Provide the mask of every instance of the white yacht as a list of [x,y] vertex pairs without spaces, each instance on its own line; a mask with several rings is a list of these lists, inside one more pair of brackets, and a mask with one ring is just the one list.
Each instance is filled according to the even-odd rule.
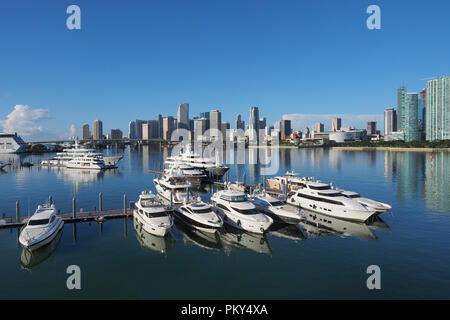
[[118,164],[123,157],[123,155],[115,156],[110,156],[106,157],[101,153],[95,151],[97,150],[83,147],[78,144],[78,140],[75,140],[74,148],[66,148],[61,152],[56,153],[56,156],[51,159],[48,159],[41,161],[41,165],[46,166],[53,166],[68,167],[75,168],[80,168],[74,160],[81,159],[77,162],[89,162],[89,158],[100,162],[104,168],[117,168]]
[[0,170],[4,168],[9,165],[11,164],[9,163],[5,163],[0,161]]
[[239,191],[227,189],[219,191],[212,195],[211,199],[213,203],[218,209],[218,214],[223,218],[224,222],[236,228],[255,233],[264,233],[270,226],[273,222],[273,219],[257,210],[254,204],[249,201],[245,193]]
[[229,167],[221,165],[212,159],[208,157],[204,157],[193,152],[190,146],[187,146],[180,154],[175,156],[167,157],[166,162],[167,164],[171,164],[180,163],[187,164],[195,168],[203,170],[205,174],[209,177],[218,178],[222,178],[225,173],[229,170]]
[[299,177],[298,178],[298,174],[292,171],[288,171],[282,176],[278,176],[271,178],[265,179],[266,184],[270,187],[268,188],[275,190],[284,192],[283,191],[283,185],[287,187],[286,191],[289,192],[293,192],[297,190],[301,187],[305,180],[311,180],[311,178]]
[[66,163],[66,167],[68,168],[75,169],[80,169],[101,170],[106,169],[106,166],[102,158],[95,156],[94,157],[89,155],[84,155],[82,156],[78,156],[71,160]]
[[302,220],[302,216],[299,208],[289,205],[282,201],[278,199],[268,195],[262,192],[254,194],[250,199],[258,210],[278,221],[290,224],[297,224]]
[[136,232],[136,236],[138,241],[143,248],[158,252],[164,254],[168,253],[174,246],[175,242],[170,233],[163,237],[152,234],[146,231],[136,215],[135,214],[133,221],[134,228]]
[[198,199],[187,203],[175,208],[174,213],[179,219],[188,224],[194,228],[204,232],[214,233],[223,226],[223,221],[215,212],[217,209],[208,204],[200,200],[202,199]]
[[358,193],[352,191],[348,191],[340,189],[336,189],[340,191],[341,191],[344,196],[351,199],[354,199],[363,205],[369,208],[374,210],[378,213],[383,213],[393,208],[389,205],[385,203],[380,202],[364,197],[363,197]]
[[143,191],[140,195],[138,200],[135,204],[136,208],[134,211],[134,215],[137,220],[144,230],[149,233],[154,235],[163,237],[167,234],[173,225],[173,220],[168,214],[166,209],[157,198],[151,191]]
[[57,216],[57,211],[54,205],[44,204],[46,205],[39,205],[35,213],[27,222],[25,226],[22,230],[19,237],[19,241],[23,246],[28,248],[31,250],[37,249],[51,242],[63,227],[64,223],[61,217]]
[[180,162],[176,162],[172,164],[169,164],[169,168],[164,170],[164,173],[169,173],[172,169],[176,170],[180,170],[187,179],[188,180],[196,183],[200,183],[205,180],[208,176],[203,172],[205,171],[196,168],[188,164],[178,163]]
[[322,183],[319,181],[304,181],[301,187],[292,195],[288,196],[287,203],[309,210],[337,218],[356,221],[367,221],[376,211],[361,204],[354,199],[348,198],[343,195],[341,191],[332,189],[329,184]]
[[188,199],[190,191],[192,184],[188,182],[186,178],[180,170],[171,169],[161,177],[153,179],[157,191],[160,196],[169,201],[173,204],[182,204]]

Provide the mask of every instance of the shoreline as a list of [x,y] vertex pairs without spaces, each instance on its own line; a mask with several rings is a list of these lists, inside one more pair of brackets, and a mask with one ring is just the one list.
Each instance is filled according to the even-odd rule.
[[394,147],[331,147],[329,148],[334,149],[348,151],[398,151],[402,152],[406,151],[417,152],[450,152],[450,148],[416,148]]

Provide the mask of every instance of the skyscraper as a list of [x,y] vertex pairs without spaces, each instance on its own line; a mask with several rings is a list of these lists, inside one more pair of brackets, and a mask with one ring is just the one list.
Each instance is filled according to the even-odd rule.
[[332,131],[335,132],[340,130],[341,128],[341,118],[334,118],[332,121]]
[[129,124],[128,138],[131,139],[136,139],[136,125],[135,121],[130,121]]
[[135,129],[136,139],[141,140],[142,138],[142,127],[143,123],[146,123],[146,121],[137,119],[136,121],[135,119]]
[[314,127],[314,131],[317,132],[324,132],[324,124],[322,123],[317,122],[319,123],[315,123]]
[[100,120],[95,120],[93,124],[94,130],[93,135],[93,139],[96,140],[102,140],[103,138],[103,134],[102,121]]
[[291,125],[291,120],[281,120],[280,123],[280,131],[281,139],[283,140],[288,139],[292,132]]
[[[217,131],[221,132],[221,112],[217,110],[214,110],[210,112],[210,118],[209,122],[210,130],[219,130]],[[219,137],[215,134],[217,133],[212,131],[210,133],[211,138],[217,138]]]
[[415,141],[419,140],[418,119],[418,93],[407,93],[406,98],[406,108],[402,110],[403,115],[402,115],[404,123],[405,141],[409,142],[411,141]]
[[259,112],[258,107],[253,106],[250,108],[249,129],[249,140],[257,143],[258,145],[259,139]]
[[187,103],[183,103],[179,105],[177,117],[178,123],[177,128],[181,129],[185,129],[188,130],[189,128],[189,104]]
[[175,121],[173,117],[171,116],[167,116],[169,117],[165,117],[161,120],[163,120],[163,139],[167,141],[169,141],[171,140],[171,136],[175,128],[174,125]]
[[223,141],[229,141],[230,131],[229,133],[230,127],[230,123],[228,122],[222,122],[221,126],[221,130],[223,138]]
[[87,140],[91,139],[90,129],[89,128],[89,124],[83,124],[82,129],[82,140]]
[[398,131],[405,130],[406,122],[405,113],[406,115],[406,100],[407,90],[405,86],[403,86],[397,89],[397,127]]
[[241,116],[242,115],[238,114],[236,116],[235,124],[235,128],[236,130],[240,129],[244,131],[245,131],[245,120],[244,122],[241,118]]
[[197,141],[203,141],[207,140],[207,137],[205,135],[205,134],[209,127],[209,120],[205,118],[196,118],[194,121],[194,140]]
[[430,141],[450,139],[450,77],[444,77],[446,78],[437,79],[428,81],[426,89],[426,98],[425,102],[426,112],[425,118],[426,140]]
[[111,134],[110,138],[114,140],[119,140],[123,138],[123,134],[121,130],[119,129],[111,129]]
[[367,130],[367,135],[376,135],[376,121],[369,121],[368,123],[367,121],[367,125],[366,132]]
[[384,111],[384,138],[387,142],[389,139],[389,135],[393,132],[397,131],[397,114],[395,109],[393,108],[389,108]]
[[267,119],[266,121],[266,117],[262,117],[261,119],[260,117],[259,124],[259,130],[265,130]]

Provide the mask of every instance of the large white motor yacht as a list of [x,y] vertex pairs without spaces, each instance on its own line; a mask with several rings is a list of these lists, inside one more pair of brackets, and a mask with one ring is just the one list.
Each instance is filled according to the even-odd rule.
[[157,191],[160,196],[169,201],[173,204],[183,204],[187,200],[188,196],[189,190],[192,186],[192,184],[188,182],[186,178],[180,170],[171,169],[161,177],[154,179],[154,184]]
[[195,153],[191,150],[190,146],[186,146],[184,150],[178,155],[169,157],[165,160],[167,164],[173,164],[180,163],[187,164],[195,168],[203,170],[205,174],[209,177],[216,178],[222,178],[225,173],[229,170],[229,167],[221,165],[212,159],[208,157],[204,157]]
[[227,189],[219,191],[212,195],[211,199],[214,205],[218,208],[218,212],[226,223],[236,228],[251,232],[263,234],[268,229],[273,222],[273,219],[257,210],[254,204],[249,201],[245,193],[239,191]]
[[134,215],[138,222],[146,232],[158,236],[165,236],[173,225],[173,220],[168,214],[166,209],[157,198],[151,191],[143,191],[140,195],[138,200],[135,204],[136,208],[134,211]]
[[190,225],[196,229],[206,232],[213,233],[223,226],[223,221],[215,212],[217,209],[208,204],[200,200],[202,199],[196,199],[198,200],[191,201],[176,208],[175,208],[174,212],[177,217],[184,222]]
[[266,193],[261,192],[253,195],[250,199],[259,211],[260,211],[271,217],[275,220],[281,222],[292,224],[297,224],[302,220],[302,216],[299,209],[294,206],[289,205],[279,199],[273,197],[266,194]]
[[102,158],[98,157],[94,157],[87,155],[83,155],[85,156],[79,156],[67,162],[66,165],[67,168],[76,169],[84,169],[97,170],[101,170],[106,169],[106,166]]
[[25,247],[31,250],[37,249],[51,242],[62,228],[64,223],[61,217],[57,216],[57,211],[54,205],[44,204],[46,205],[39,205],[33,216],[28,220],[25,226],[22,230],[19,237],[19,242]]
[[188,180],[195,183],[200,183],[205,180],[208,176],[205,174],[203,170],[194,167],[188,164],[177,162],[173,163],[170,163],[168,168],[164,170],[164,173],[168,174],[172,169],[176,170],[180,170],[187,179]]
[[332,189],[329,184],[322,183],[319,181],[305,181],[302,186],[292,195],[288,197],[287,203],[306,209],[341,219],[366,222],[376,211],[363,205],[354,199],[348,198],[343,195],[341,191]]
[[103,154],[98,152],[94,149],[90,149],[79,145],[78,140],[75,140],[74,148],[69,148],[63,149],[63,152],[58,152],[55,157],[41,161],[41,165],[46,166],[53,166],[68,167],[69,163],[70,163],[71,167],[77,167],[73,161],[71,164],[70,162],[74,160],[79,158],[83,159],[87,162],[89,158],[95,159],[97,161],[101,161],[105,169],[106,168],[116,168],[119,162],[123,157],[123,155],[115,156],[103,156]]
[[348,198],[354,199],[363,205],[369,208],[374,210],[378,213],[382,213],[387,211],[391,209],[392,207],[388,204],[380,202],[364,197],[363,197],[358,193],[352,191],[348,191],[340,189],[336,189],[340,191],[341,191],[344,196]]

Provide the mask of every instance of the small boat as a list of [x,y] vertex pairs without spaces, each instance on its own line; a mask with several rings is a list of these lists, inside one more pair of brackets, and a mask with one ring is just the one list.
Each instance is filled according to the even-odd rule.
[[134,211],[134,215],[144,230],[149,233],[158,236],[162,237],[166,235],[169,231],[173,225],[173,219],[169,215],[166,208],[163,205],[151,191],[143,191],[140,195],[138,200],[135,204],[136,208]]
[[28,248],[24,247],[21,254],[20,263],[23,269],[31,269],[42,263],[49,258],[52,254],[57,248],[59,243],[62,236],[63,230],[60,230],[57,234],[52,241],[51,241],[46,245],[35,250],[29,250]]
[[214,233],[223,226],[223,222],[221,218],[217,215],[215,211],[217,209],[199,199],[192,201],[175,208],[174,212],[175,216],[187,224],[188,224],[194,228],[204,232]]
[[211,198],[213,203],[218,209],[218,213],[226,223],[236,228],[247,231],[261,234],[267,231],[267,230],[273,222],[273,219],[259,211],[254,204],[249,201],[246,194],[242,192],[228,189],[229,190],[222,190],[215,193]]
[[19,242],[25,247],[34,250],[39,248],[51,242],[55,237],[59,231],[63,228],[64,222],[61,217],[57,216],[57,211],[53,204],[45,204],[43,205],[39,205],[37,209],[31,218],[29,218],[25,226],[22,230],[19,237]]

